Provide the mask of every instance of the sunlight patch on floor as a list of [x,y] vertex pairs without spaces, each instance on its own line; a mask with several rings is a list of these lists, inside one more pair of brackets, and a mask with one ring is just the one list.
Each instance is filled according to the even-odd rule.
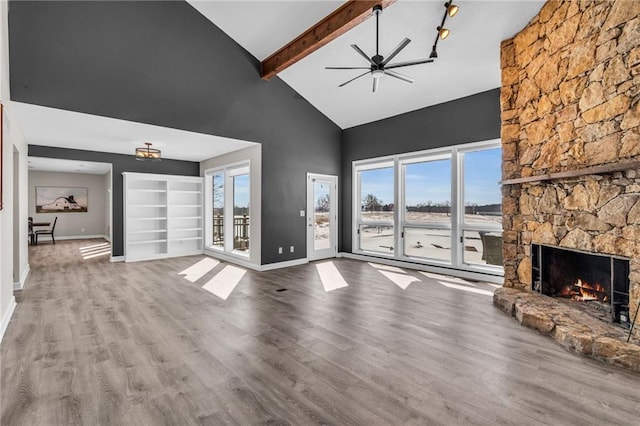
[[215,268],[220,262],[218,260],[210,258],[205,258],[184,270],[177,275],[184,275],[184,278],[193,283]]
[[204,289],[212,293],[221,299],[226,300],[242,278],[246,272],[244,269],[230,265],[227,265],[202,287]]
[[[443,275],[432,274],[425,272],[420,271],[420,273],[432,279],[436,282],[448,288],[450,288],[488,296],[493,297],[493,292],[491,291],[475,288],[477,285],[473,283],[456,278],[441,276]],[[462,284],[457,284],[456,282],[460,282]]]
[[333,290],[341,288],[348,287],[348,285],[340,273],[335,266],[333,262],[326,262],[315,265],[319,275],[325,292],[329,292]]
[[379,272],[399,287],[405,291],[411,283],[416,282],[422,282],[417,278],[403,273],[401,274],[384,270],[377,270]]
[[84,260],[102,256],[111,255],[111,244],[107,242],[105,243],[97,244],[89,246],[81,247],[79,249],[81,255]]

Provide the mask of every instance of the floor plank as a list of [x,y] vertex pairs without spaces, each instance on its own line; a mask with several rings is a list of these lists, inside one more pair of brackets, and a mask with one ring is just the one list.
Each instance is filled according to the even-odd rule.
[[[387,276],[366,262],[343,259],[331,260],[331,269],[339,272],[348,285],[325,293],[316,263],[265,272],[247,271],[225,301],[203,288],[229,264],[222,262],[192,282],[178,274],[204,258],[197,256],[133,263],[109,263],[107,256],[83,260],[79,250],[100,240],[68,241],[30,247],[31,273],[0,348],[1,425],[160,424],[427,424],[431,425],[498,424],[606,424],[635,425],[639,422],[640,376],[570,354],[545,337],[520,326],[492,306],[492,285],[433,275],[429,276],[405,269]],[[411,284],[404,290],[391,280],[404,274]]]

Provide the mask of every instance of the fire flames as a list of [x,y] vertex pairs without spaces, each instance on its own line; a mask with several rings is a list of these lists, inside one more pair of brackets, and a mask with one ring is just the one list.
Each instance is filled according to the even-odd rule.
[[570,298],[576,301],[595,301],[608,302],[608,295],[605,287],[598,283],[592,284],[585,282],[578,278],[574,284],[564,287],[561,292],[560,296]]

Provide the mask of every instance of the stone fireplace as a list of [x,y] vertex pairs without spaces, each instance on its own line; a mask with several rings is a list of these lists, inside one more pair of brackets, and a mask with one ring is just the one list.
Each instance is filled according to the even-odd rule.
[[[531,293],[534,283],[533,247],[555,247],[628,259],[628,316],[633,317],[640,301],[640,39],[640,2],[623,0],[609,1],[549,1],[524,29],[501,45],[501,63],[502,73],[501,106],[503,157],[503,253],[505,272],[505,287]],[[635,336],[640,336],[640,324],[634,330]]]

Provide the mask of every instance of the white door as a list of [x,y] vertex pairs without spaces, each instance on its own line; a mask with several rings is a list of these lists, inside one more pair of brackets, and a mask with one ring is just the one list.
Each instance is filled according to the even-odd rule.
[[307,173],[307,256],[309,260],[314,260],[335,257],[337,253],[337,228],[338,224],[337,219],[337,186],[338,180],[337,176],[322,175]]

